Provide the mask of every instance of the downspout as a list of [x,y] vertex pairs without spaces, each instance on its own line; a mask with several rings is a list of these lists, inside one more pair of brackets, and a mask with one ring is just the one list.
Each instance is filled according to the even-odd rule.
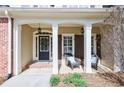
[[8,72],[7,79],[11,78],[12,76],[12,69],[11,71],[12,66],[11,55],[11,50],[12,52],[11,47],[11,43],[12,37],[11,39],[12,26],[12,21],[10,16],[9,15],[8,10],[5,10],[5,15],[7,16],[8,20]]

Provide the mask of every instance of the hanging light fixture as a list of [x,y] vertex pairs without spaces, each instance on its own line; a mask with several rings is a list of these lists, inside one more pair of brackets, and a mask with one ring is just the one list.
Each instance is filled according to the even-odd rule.
[[35,34],[37,35],[44,34],[53,34],[50,32],[45,32],[47,31],[43,32],[45,31],[41,29],[40,24],[39,22],[39,26],[37,30],[39,32]]
[[84,28],[82,26],[81,31],[82,35],[84,32]]
[[39,26],[37,30],[38,30],[38,34],[37,32],[36,35],[42,34],[41,30],[43,29],[40,28],[40,24],[39,22]]
[[38,33],[41,34],[41,30],[40,25],[39,23]]

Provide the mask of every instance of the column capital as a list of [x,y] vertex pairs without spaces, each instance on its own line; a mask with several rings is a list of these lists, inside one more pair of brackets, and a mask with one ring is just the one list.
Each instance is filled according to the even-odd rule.
[[54,31],[58,31],[58,24],[54,23],[53,25],[52,23],[52,30]]
[[58,27],[58,23],[54,23],[53,22],[52,27]]
[[92,27],[92,24],[90,23],[86,24],[84,24],[84,27]]
[[84,25],[84,30],[86,31],[87,30],[91,30],[92,28],[92,24],[88,24]]

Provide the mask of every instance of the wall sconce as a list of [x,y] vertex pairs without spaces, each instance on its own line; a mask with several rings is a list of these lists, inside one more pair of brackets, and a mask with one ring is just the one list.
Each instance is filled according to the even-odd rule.
[[82,26],[81,31],[82,35],[84,32],[84,28]]

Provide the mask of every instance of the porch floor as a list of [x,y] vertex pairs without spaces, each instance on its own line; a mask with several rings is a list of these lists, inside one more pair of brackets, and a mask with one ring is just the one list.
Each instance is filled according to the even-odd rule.
[[[79,73],[85,73],[84,70],[83,66],[81,64],[79,68],[74,68],[73,70],[69,67],[65,65],[66,61],[64,60],[59,60],[58,63],[59,70],[59,74],[65,74],[78,72]],[[35,63],[31,65],[30,64],[30,68],[36,68],[39,69],[37,68],[42,69],[39,71],[47,72],[48,72],[48,71],[52,73],[52,62],[37,62]],[[95,73],[100,72],[98,73],[111,72],[109,70],[105,69],[99,65],[98,66],[98,70],[96,70],[92,68],[92,73]]]
[[[30,69],[31,68],[38,70],[34,73],[38,72],[37,73],[45,72],[48,73],[46,72],[52,73],[52,62],[35,62],[37,63],[32,63],[34,64],[30,65]],[[63,63],[62,61],[64,60],[59,60],[58,64],[59,63],[58,65],[59,69],[59,74],[65,74],[78,72],[76,73],[85,73],[84,70],[83,66],[79,65],[81,66],[78,68],[74,68],[73,70],[69,67],[64,64]],[[99,70],[96,70],[92,68],[92,73],[98,73],[96,72],[102,73],[107,72],[99,66],[98,69]],[[65,61],[64,62],[65,64]]]

